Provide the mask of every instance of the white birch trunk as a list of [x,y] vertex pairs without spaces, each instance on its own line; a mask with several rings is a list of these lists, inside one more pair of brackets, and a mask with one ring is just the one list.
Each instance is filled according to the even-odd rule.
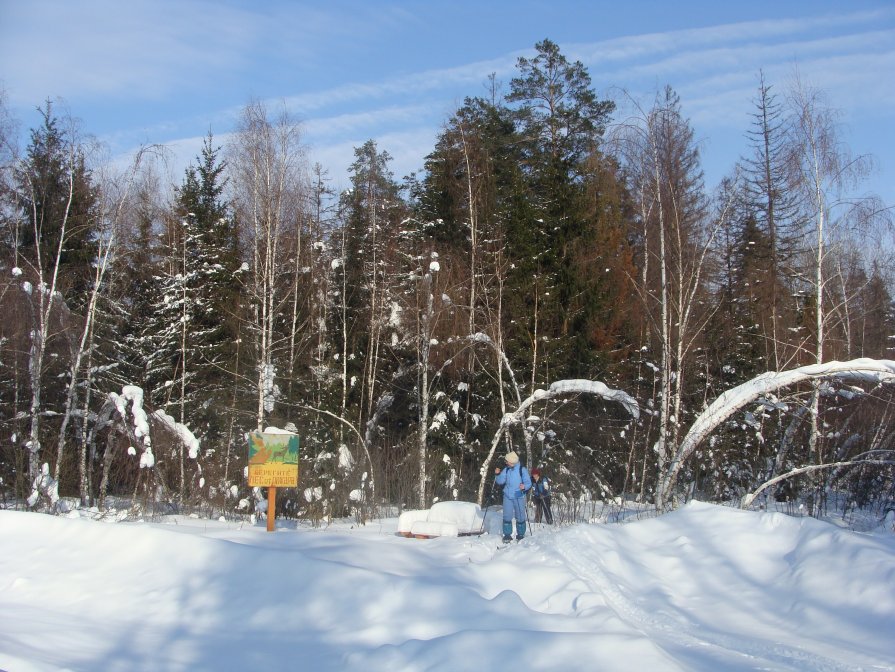
[[419,505],[421,509],[427,508],[427,459],[429,392],[429,357],[431,345],[431,326],[434,310],[432,290],[432,273],[428,271],[423,273],[423,280],[422,284],[425,295],[425,306],[420,319],[419,337],[420,341],[420,372],[418,382],[419,423],[418,442],[419,476]]
[[36,289],[38,298],[37,325],[31,332],[32,342],[29,359],[29,376],[31,391],[29,439],[27,445],[29,453],[29,479],[33,484],[40,473],[40,419],[42,411],[42,377],[44,361],[50,330],[50,322],[54,312],[54,304],[57,300],[56,291],[63,249],[66,237],[69,215],[74,196],[74,155],[72,149],[69,153],[67,201],[59,231],[59,241],[50,272],[50,283],[47,287],[42,260],[41,235],[39,217],[36,207],[36,193],[32,185],[32,223],[35,242],[35,254],[34,267],[37,272],[37,285]]

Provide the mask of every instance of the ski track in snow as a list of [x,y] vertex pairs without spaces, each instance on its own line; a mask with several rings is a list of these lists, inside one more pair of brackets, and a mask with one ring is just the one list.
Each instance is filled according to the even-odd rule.
[[[743,656],[743,669],[755,669],[787,671],[814,670],[820,672],[858,672],[867,668],[863,666],[851,666],[796,648],[772,642],[766,647],[755,646],[754,640],[700,629],[697,634],[694,622],[678,618],[665,611],[650,613],[639,607],[633,599],[627,596],[607,565],[621,556],[617,553],[602,554],[600,546],[573,538],[588,533],[585,527],[573,532],[551,535],[550,542],[553,549],[567,566],[601,600],[587,599],[583,595],[574,604],[582,613],[594,609],[593,605],[602,602],[623,622],[666,651],[673,660],[681,662],[681,652],[699,651],[698,658],[715,657],[706,651],[706,646],[717,647],[725,652],[717,658],[729,670],[731,654]],[[693,661],[687,661],[681,669],[693,669]],[[705,670],[717,669],[710,663]]]

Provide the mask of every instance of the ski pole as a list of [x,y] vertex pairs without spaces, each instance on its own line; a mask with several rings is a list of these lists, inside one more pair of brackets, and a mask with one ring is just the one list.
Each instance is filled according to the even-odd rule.
[[529,491],[525,491],[524,496],[524,509],[527,525],[528,532],[532,537],[534,534],[534,524],[533,520],[530,515],[529,506]]
[[479,534],[484,533],[485,525],[485,521],[487,514],[490,505],[494,498],[494,493],[496,482],[492,480],[492,485],[490,491],[487,501],[485,503],[485,508],[483,512],[481,528]]

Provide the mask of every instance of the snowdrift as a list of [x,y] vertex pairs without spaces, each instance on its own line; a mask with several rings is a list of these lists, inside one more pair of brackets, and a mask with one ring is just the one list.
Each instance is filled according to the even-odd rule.
[[582,524],[566,527],[533,527],[533,536],[499,551],[495,534],[409,543],[397,534],[397,519],[379,520],[362,527],[347,521],[321,530],[282,521],[274,534],[257,525],[173,517],[162,523],[109,523],[0,510],[0,669],[16,672],[196,672],[234,670],[362,671],[504,669],[508,652],[526,670],[697,672],[894,670],[895,659],[895,536],[890,529],[858,534],[824,522],[694,503],[670,514],[620,525]]
[[405,511],[398,518],[398,534],[406,537],[429,538],[444,536],[452,537],[483,534],[485,512],[475,503],[452,501],[436,502],[430,509]]

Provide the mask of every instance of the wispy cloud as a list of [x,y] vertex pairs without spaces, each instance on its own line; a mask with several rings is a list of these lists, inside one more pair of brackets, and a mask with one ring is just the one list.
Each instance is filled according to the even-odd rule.
[[[329,69],[338,55],[351,60],[367,57],[381,37],[400,30],[413,20],[412,12],[402,7],[335,0],[324,5],[277,0],[258,4],[222,2],[215,0],[80,0],[32,0],[28,2],[0,0],[0,75],[15,102],[30,105],[51,95],[76,100],[97,96],[152,100],[186,91],[206,91],[226,87],[248,75],[255,83]],[[254,90],[245,95],[265,95],[263,90]],[[328,95],[339,95],[338,87]]]
[[484,84],[490,74],[495,73],[499,76],[511,73],[517,58],[508,56],[503,58],[477,62],[451,68],[433,69],[393,78],[388,78],[372,83],[353,83],[318,91],[289,96],[285,99],[289,107],[300,114],[309,114],[321,109],[361,101],[377,101],[395,96],[405,99],[417,99],[422,95],[434,92],[452,91],[464,87],[469,89],[471,96],[483,94],[484,90],[476,91],[476,87]]
[[417,125],[421,119],[425,119],[431,116],[431,108],[424,105],[409,105],[407,106],[396,106],[374,109],[358,113],[351,113],[330,117],[314,118],[302,124],[307,135],[313,138],[325,139],[337,136],[356,136],[369,137],[369,133],[382,126],[407,125]]
[[[686,109],[696,123],[737,123],[748,115],[755,93],[759,68],[782,85],[796,63],[822,87],[829,84],[844,92],[851,104],[862,103],[872,95],[888,100],[895,94],[895,79],[878,77],[891,62],[895,31],[877,28],[881,21],[895,18],[895,10],[882,9],[877,11],[846,13],[779,21],[752,21],[711,27],[633,36],[585,44],[561,45],[568,58],[580,60],[589,68],[596,86],[622,85],[645,96],[667,83],[677,87],[683,98]],[[465,90],[465,96],[485,93],[480,87],[491,72],[505,80],[515,74],[515,64],[519,54],[531,55],[531,49],[490,60],[468,63],[458,67],[429,70],[370,83],[350,84],[286,98],[288,106],[309,119],[309,125],[322,136],[394,123],[421,112],[420,100],[441,100],[445,116],[451,112],[446,103],[460,104],[458,91]],[[326,113],[361,101],[367,110],[337,115]],[[406,106],[376,106],[382,100],[406,100]],[[817,38],[818,29],[834,33]],[[867,66],[878,63],[876,70]]]
[[844,30],[858,26],[865,26],[867,31],[872,31],[881,21],[891,21],[895,16],[895,9],[882,9],[877,11],[848,13],[793,19],[748,21],[700,28],[634,35],[591,43],[575,43],[563,46],[571,57],[586,64],[605,65],[635,61],[662,59],[663,55],[683,52],[700,52],[732,44],[749,45],[753,47],[776,43],[784,37],[804,43],[796,37],[815,34],[819,30]]
[[213,12],[208,11],[211,3],[139,2],[104,1],[85,3],[47,0],[31,3],[4,3],[4,27],[0,29],[0,59],[8,70],[4,75],[12,97],[33,103],[49,95],[60,96],[73,100],[89,96],[123,96],[146,99],[165,95],[192,79],[201,88],[204,81],[199,73],[219,74],[227,69],[244,65],[245,46],[260,39],[260,25],[256,15],[233,6],[221,5]]
[[[395,158],[396,174],[418,170],[442,123],[466,96],[487,95],[485,83],[493,72],[506,89],[520,55],[533,56],[534,48],[470,51],[490,58],[470,58],[453,67],[430,67],[410,57],[381,63],[380,70],[366,68],[386,43],[399,40],[410,30],[432,30],[433,17],[444,12],[407,3],[364,3],[336,0],[323,4],[276,0],[254,4],[199,0],[188,1],[144,0],[33,0],[29,3],[0,0],[0,74],[13,104],[33,106],[49,95],[66,97],[78,113],[82,100],[113,108],[122,119],[105,136],[120,147],[152,141],[180,142],[190,161],[210,126],[220,140],[236,123],[241,105],[253,97],[284,105],[303,122],[312,153],[335,174],[349,165],[356,145],[372,137]],[[705,137],[722,130],[741,138],[756,90],[759,68],[781,89],[795,65],[818,87],[830,90],[832,102],[863,113],[890,114],[895,100],[895,7],[851,12],[844,8],[834,13],[777,20],[755,20],[586,42],[559,42],[566,57],[584,62],[598,91],[623,86],[633,95],[648,98],[668,82],[680,93],[684,110]],[[440,65],[464,58],[467,50],[456,45]],[[131,101],[155,107],[145,115]],[[563,24],[545,20],[545,27]]]

